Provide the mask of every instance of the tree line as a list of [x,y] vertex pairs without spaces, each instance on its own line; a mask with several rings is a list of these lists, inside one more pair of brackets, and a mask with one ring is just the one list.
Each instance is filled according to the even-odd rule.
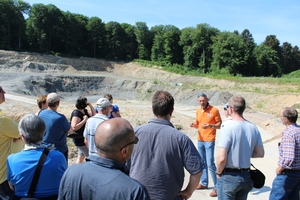
[[80,14],[62,11],[53,4],[44,5],[40,3],[31,5],[21,0],[0,0],[0,49],[37,52],[76,57],[83,56],[118,61],[130,61],[137,59],[152,61],[164,66],[198,71],[202,73],[213,73],[246,76],[269,76],[278,77],[300,69],[300,54],[299,47],[286,42],[281,45],[275,35],[268,35],[261,44],[256,44],[252,35],[247,28],[242,33],[236,32],[221,31],[205,23],[198,24],[194,27],[180,29],[173,25],[159,25],[149,28],[145,22],[137,22],[133,25],[126,23],[120,23],[112,21],[105,23],[98,17],[89,18]]

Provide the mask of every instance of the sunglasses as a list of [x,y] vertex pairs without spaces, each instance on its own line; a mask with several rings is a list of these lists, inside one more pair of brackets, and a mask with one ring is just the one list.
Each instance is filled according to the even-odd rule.
[[134,140],[135,141],[130,142],[121,148],[120,151],[124,148],[132,144],[137,144],[139,140],[136,136]]
[[197,98],[202,97],[207,97],[206,94],[202,93],[200,94],[199,95],[198,93]]

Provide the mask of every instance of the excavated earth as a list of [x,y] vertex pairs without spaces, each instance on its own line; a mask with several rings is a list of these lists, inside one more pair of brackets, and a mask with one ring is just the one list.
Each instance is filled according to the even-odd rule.
[[[246,98],[247,106],[245,117],[252,122],[270,133],[270,136],[263,142],[268,142],[279,137],[283,127],[278,117],[278,113],[282,107],[289,106],[300,108],[299,85],[287,84],[281,85],[274,83],[255,82],[247,83],[201,77],[180,75],[163,71],[158,67],[142,67],[136,63],[112,62],[89,58],[69,58],[33,53],[6,51],[0,50],[0,84],[7,93],[5,103],[0,106],[3,111],[18,121],[26,113],[35,113],[38,109],[35,101],[39,95],[56,92],[61,96],[62,102],[59,111],[69,118],[70,114],[75,107],[75,100],[80,96],[86,96],[93,104],[106,93],[112,93],[115,102],[120,108],[122,117],[127,119],[134,126],[145,123],[153,116],[151,110],[151,97],[156,90],[167,90],[175,97],[175,110],[172,120],[176,127],[181,130],[192,138],[196,138],[196,131],[188,126],[193,119],[198,105],[196,97],[198,93],[206,93],[210,99],[211,104],[218,107],[224,119],[222,107],[232,95],[241,95]],[[70,152],[71,161],[76,155],[76,149]]]

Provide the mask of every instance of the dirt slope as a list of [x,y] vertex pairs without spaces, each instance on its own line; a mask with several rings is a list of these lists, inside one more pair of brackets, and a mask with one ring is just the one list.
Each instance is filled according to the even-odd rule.
[[158,68],[150,68],[142,67],[135,63],[128,63],[108,62],[100,59],[82,58],[77,59],[58,57],[50,55],[42,55],[34,53],[22,53],[10,51],[0,51],[0,85],[10,94],[21,95],[32,100],[32,104],[28,103],[25,104],[15,101],[1,105],[2,110],[18,119],[28,112],[36,112],[37,108],[35,103],[38,95],[56,92],[60,94],[63,100],[60,111],[68,117],[74,108],[74,102],[77,97],[82,95],[87,96],[90,101],[94,102],[106,93],[111,93],[121,109],[122,116],[127,118],[134,125],[147,122],[152,116],[150,102],[153,92],[157,90],[167,90],[174,96],[176,103],[176,109],[172,120],[177,126],[183,128],[184,132],[196,133],[187,126],[195,114],[195,110],[198,106],[196,99],[198,93],[204,92],[209,96],[211,104],[222,109],[222,105],[226,103],[231,96],[236,94],[244,96],[247,102],[246,116],[259,126],[274,133],[274,137],[280,133],[278,126],[281,126],[277,116],[281,108],[287,106],[298,106],[300,103],[299,93],[294,92],[299,90],[299,85],[281,85],[262,83],[241,83],[224,80],[213,79],[202,77],[184,76],[163,71]]

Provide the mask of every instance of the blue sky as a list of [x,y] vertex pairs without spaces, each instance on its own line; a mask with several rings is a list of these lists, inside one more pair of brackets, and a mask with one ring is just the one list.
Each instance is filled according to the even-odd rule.
[[251,0],[247,1],[241,0],[146,0],[23,0],[31,5],[35,3],[53,4],[61,10],[84,15],[90,17],[96,16],[106,23],[110,21],[115,21],[121,23],[128,23],[133,25],[137,22],[146,22],[149,29],[153,26],[158,25],[174,25],[180,29],[188,27],[196,27],[197,24],[206,23],[213,27],[223,31],[232,31],[237,30],[241,33],[244,29],[248,29],[253,36],[254,40],[258,44],[262,43],[265,39],[267,35],[275,35],[282,45],[283,42],[290,42],[293,46],[297,45],[300,49],[300,0]]

